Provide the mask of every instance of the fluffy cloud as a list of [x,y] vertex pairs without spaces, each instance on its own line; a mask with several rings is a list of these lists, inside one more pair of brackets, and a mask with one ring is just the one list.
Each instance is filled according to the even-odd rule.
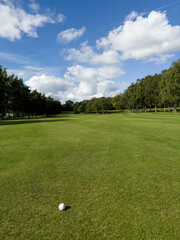
[[62,92],[67,90],[68,86],[68,83],[65,82],[64,79],[53,77],[55,76],[48,76],[44,74],[40,76],[34,76],[30,78],[30,79],[25,82],[26,84],[26,85],[30,86],[33,90],[36,89],[39,91],[48,95],[52,95],[58,92]]
[[[6,38],[12,41],[21,39],[23,33],[25,33],[29,36],[32,37],[37,37],[38,35],[36,31],[38,27],[42,27],[46,23],[55,23],[55,21],[51,17],[47,15],[37,14],[30,14],[25,11],[21,8],[20,7],[16,7],[11,3],[9,1],[5,1],[4,4],[1,0],[0,5],[0,33],[0,37],[5,38]],[[31,5],[32,8],[34,6],[34,11],[36,7],[36,11],[38,6],[33,5],[33,6]],[[36,4],[32,2],[31,4]]]
[[163,55],[168,53],[173,52],[180,50],[180,26],[171,26],[169,23],[165,13],[158,12],[153,10],[147,17],[139,16],[133,11],[126,19],[123,25],[121,25],[117,28],[109,32],[108,36],[104,37],[97,41],[97,48],[110,49],[119,52],[122,60],[133,59],[146,59],[152,60],[154,56],[156,60],[159,55],[161,59],[164,58],[164,59],[170,55]]
[[80,50],[74,48],[70,49],[68,49],[67,53],[69,53],[65,57],[66,60],[75,60],[75,61],[84,63],[86,62],[94,65],[103,64],[113,65],[118,63],[120,59],[119,60],[119,55],[116,51],[112,50],[103,51],[101,54],[96,53],[93,49],[93,48],[87,45],[87,42],[84,42],[81,46]]
[[65,60],[72,60],[76,62],[83,63],[87,63],[95,65],[120,65],[124,60],[131,59],[142,60],[154,62],[158,64],[164,63],[167,59],[173,56],[172,53],[180,49],[180,26],[171,26],[169,23],[165,13],[153,11],[147,16],[139,15],[133,10],[125,19],[124,24],[120,26],[109,32],[108,36],[100,39],[96,41],[96,46],[94,47],[89,46],[86,42],[82,43],[79,49],[72,48],[67,50],[65,56]]
[[120,68],[114,67],[89,68],[80,65],[76,65],[71,67],[68,67],[66,72],[63,78],[57,78],[53,76],[49,76],[45,75],[31,77],[26,83],[30,87],[46,94],[54,97],[61,100],[63,102],[69,99],[76,101],[80,101],[84,99],[90,99],[93,97],[109,96],[113,96],[117,94],[121,91],[128,86],[124,83],[122,84],[111,80],[121,76],[124,72]]
[[123,70],[121,68],[115,67],[110,67],[112,66],[107,67],[93,68],[84,67],[80,65],[74,65],[76,66],[68,67],[67,70],[68,70],[66,74],[71,75],[73,76],[76,81],[81,82],[91,82],[95,81],[96,82],[100,82],[104,80],[114,79],[117,78],[123,74],[124,74]]
[[164,63],[168,60],[167,59],[171,58],[175,55],[171,54],[164,54],[160,55],[157,56],[153,57],[152,57],[147,60],[149,62],[153,62],[157,65]]
[[[96,41],[96,46],[93,47],[89,46],[87,42],[82,43],[79,49],[71,48],[66,51],[65,60],[72,60],[78,63],[86,63],[86,67],[79,64],[69,67],[62,78],[58,78],[51,75],[52,71],[49,73],[40,68],[32,66],[27,62],[24,69],[34,71],[33,76],[25,83],[30,87],[53,97],[59,99],[63,102],[69,99],[76,101],[80,101],[84,99],[91,99],[92,97],[113,96],[124,90],[129,85],[116,80],[119,79],[124,72],[121,67],[123,61],[129,59],[135,59],[153,62],[157,64],[165,62],[168,58],[172,57],[172,53],[180,49],[180,26],[172,26],[169,24],[165,13],[153,11],[147,16],[139,15],[133,11],[126,18],[124,24],[109,32],[107,36]],[[68,29],[58,34],[58,41],[69,42],[77,39],[83,35],[85,31],[85,26],[80,29]],[[6,54],[0,53],[0,57],[5,57],[14,59],[14,57]],[[59,22],[61,22],[61,16],[59,16]],[[36,29],[34,26],[34,31],[36,34]],[[89,63],[92,67],[87,67]],[[40,15],[31,15],[35,17]],[[22,31],[20,29],[20,37]]]
[[114,67],[89,68],[80,65],[76,65],[72,67],[69,67],[68,70],[67,75],[69,76],[70,75],[75,82],[79,83],[78,86],[73,89],[72,94],[75,97],[73,98],[78,100],[87,99],[91,99],[92,97],[111,96],[115,95],[121,91],[123,86],[118,82],[113,81],[111,80],[119,77],[124,73],[120,68]]
[[57,39],[58,41],[68,43],[72,41],[76,40],[81,37],[84,33],[86,29],[87,28],[83,27],[79,29],[77,29],[73,28],[69,29],[66,30],[61,32],[57,35]]

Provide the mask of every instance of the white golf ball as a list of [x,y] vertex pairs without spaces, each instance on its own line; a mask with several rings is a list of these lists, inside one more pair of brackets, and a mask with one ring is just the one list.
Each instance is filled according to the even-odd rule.
[[59,210],[63,211],[64,210],[66,209],[66,205],[63,203],[62,202],[59,206]]

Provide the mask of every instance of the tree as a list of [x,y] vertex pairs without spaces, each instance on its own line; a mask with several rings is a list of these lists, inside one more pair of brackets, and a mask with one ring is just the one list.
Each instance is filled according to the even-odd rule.
[[126,101],[125,107],[128,109],[133,111],[135,107],[135,101],[136,97],[135,92],[135,85],[136,84],[132,83],[131,84],[124,93],[125,103]]
[[9,98],[10,107],[10,111],[11,111],[18,116],[19,116],[20,113],[28,113],[28,107],[27,109],[30,93],[30,89],[26,86],[24,84],[22,79],[18,79],[18,77],[13,75],[10,75],[9,78],[9,80],[11,87]]
[[98,102],[99,108],[102,112],[104,114],[105,111],[110,110],[113,108],[112,103],[110,98],[108,98],[102,97],[98,99],[97,102]]
[[5,68],[2,68],[0,65],[0,104],[1,114],[2,120],[6,114],[8,110],[9,105],[10,89],[11,88],[8,75],[7,76],[7,72]]
[[155,74],[153,77],[153,79],[152,84],[154,88],[153,93],[153,104],[155,108],[155,112],[157,112],[157,107],[161,105],[161,101],[160,90],[160,84],[162,75],[160,74]]
[[168,102],[173,106],[173,111],[176,112],[176,109],[180,102],[180,58],[178,61],[173,63],[171,67],[162,75],[162,77],[160,85],[160,89],[162,100],[162,101],[164,104]]
[[65,102],[66,103],[62,105],[63,110],[66,111],[73,111],[74,106],[74,102],[70,100],[68,100]]
[[136,112],[139,108],[141,109],[145,107],[145,90],[144,83],[143,81],[138,79],[135,85],[135,100]]
[[[29,87],[24,84],[22,79],[20,79],[16,76],[13,74],[8,76],[6,70],[0,66],[0,112],[3,119],[7,112],[12,112],[16,117],[23,116],[26,114],[31,115],[35,115],[35,116],[39,115],[41,116],[60,113],[62,108],[60,101],[54,100],[54,99],[50,97],[46,98],[45,94],[40,93],[36,90],[30,91]],[[72,105],[73,101],[67,101],[68,105]]]

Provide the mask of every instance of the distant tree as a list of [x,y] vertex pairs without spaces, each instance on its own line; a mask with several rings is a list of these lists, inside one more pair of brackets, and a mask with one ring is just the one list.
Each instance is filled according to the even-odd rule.
[[[23,117],[26,113],[30,118],[30,115],[41,116],[60,113],[62,108],[60,101],[58,101],[46,96],[36,90],[30,91],[29,87],[24,84],[22,79],[20,79],[16,76],[14,74],[8,75],[6,71],[7,70],[0,66],[0,108],[1,116],[3,119],[6,114],[6,113],[10,112],[14,114],[14,116],[19,117],[19,116]],[[72,104],[69,101],[68,104]]]
[[75,114],[76,114],[80,113],[78,109],[81,103],[82,102],[76,102],[74,105],[74,106],[73,110]]
[[78,110],[80,113],[84,113],[87,112],[87,108],[86,105],[87,107],[87,102],[89,101],[85,100],[83,101],[82,101],[78,108]]
[[10,107],[10,111],[11,111],[17,116],[18,116],[23,113],[28,113],[28,109],[27,109],[30,92],[29,88],[28,87],[24,85],[23,80],[18,78],[17,76],[11,75],[10,74],[9,79],[11,87],[9,98]]
[[1,116],[3,119],[6,114],[8,110],[9,106],[9,99],[11,87],[8,75],[7,76],[7,72],[5,68],[2,68],[0,65],[0,106],[1,112]]
[[131,84],[127,89],[126,91],[125,89],[124,95],[123,93],[125,102],[125,107],[129,110],[133,111],[135,107],[135,102],[136,98],[135,91],[135,85],[136,84],[132,83]]
[[161,100],[160,89],[160,85],[162,74],[155,74],[153,77],[153,79],[152,84],[154,88],[153,91],[153,104],[155,108],[155,112],[157,112],[157,107],[160,106],[161,106]]
[[122,95],[120,92],[120,94],[113,97],[112,100],[113,107],[117,110],[125,109],[124,108],[124,104],[123,106],[124,103],[122,101]]
[[153,93],[153,89],[154,91],[152,83],[153,79],[154,78],[150,75],[149,75],[144,78],[145,88],[145,105],[150,108],[150,112],[153,104],[153,96],[154,98]]
[[66,111],[73,111],[74,106],[74,102],[70,100],[68,100],[65,102],[66,103],[62,105],[63,110]]
[[145,90],[144,83],[143,81],[138,79],[135,85],[135,101],[136,111],[137,113],[138,109],[141,109],[145,107]]
[[86,112],[88,113],[92,113],[97,112],[97,105],[96,107],[97,103],[97,99],[95,98],[90,99],[92,100],[88,100],[88,102],[86,104]]
[[47,116],[49,116],[53,113],[52,112],[53,98],[49,96],[49,97],[46,98],[46,112]]
[[107,110],[111,110],[113,108],[111,100],[111,98],[108,98],[102,97],[98,99],[97,98],[98,109],[100,109],[100,111],[104,114]]
[[160,84],[160,88],[162,100],[162,101],[165,105],[168,101],[173,107],[173,111],[176,112],[176,107],[179,105],[180,101],[180,58],[178,61],[174,62],[170,68],[162,75],[161,83]]

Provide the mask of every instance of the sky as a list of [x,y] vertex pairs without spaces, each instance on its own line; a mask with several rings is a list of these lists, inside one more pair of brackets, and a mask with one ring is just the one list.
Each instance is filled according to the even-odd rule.
[[123,92],[131,83],[148,75],[152,75],[170,67],[172,63],[180,58],[180,1],[164,0],[153,0],[149,1],[139,0],[134,1],[130,0],[0,0],[0,65],[7,69],[8,74],[14,74],[23,79],[24,83],[33,90],[36,89],[40,92],[59,100],[63,103],[69,99],[75,102],[94,97],[111,97]]

